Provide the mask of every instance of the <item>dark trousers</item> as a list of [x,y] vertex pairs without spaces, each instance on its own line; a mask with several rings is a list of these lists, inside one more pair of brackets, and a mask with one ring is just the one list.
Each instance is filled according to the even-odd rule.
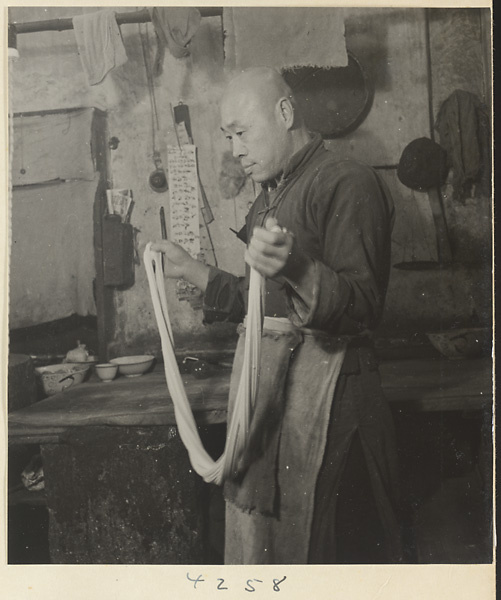
[[[356,430],[342,460],[345,466],[340,476],[336,474],[336,464],[339,464],[339,440],[335,428],[333,409],[328,430],[324,459],[317,480],[308,562],[314,564],[374,564],[390,562],[385,532],[379,515],[359,434]],[[359,367],[359,361],[355,352],[349,352],[335,394],[334,402],[353,401],[353,389],[375,389],[379,381],[372,365]],[[350,377],[361,383],[354,386]]]
[[324,468],[320,474],[317,486],[317,494],[310,543],[309,562],[316,564],[376,564],[388,562],[384,531],[379,517],[359,436],[356,433],[348,453],[345,469],[337,492],[328,477],[328,468]]

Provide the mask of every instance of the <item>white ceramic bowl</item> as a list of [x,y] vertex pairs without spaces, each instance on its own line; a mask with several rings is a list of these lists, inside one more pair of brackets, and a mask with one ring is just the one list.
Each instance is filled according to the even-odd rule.
[[108,382],[112,381],[115,377],[117,373],[118,369],[118,365],[109,363],[103,363],[95,365],[95,370],[99,378],[104,382]]
[[126,356],[117,358],[110,360],[111,364],[118,365],[119,373],[127,377],[138,377],[147,371],[151,366],[154,360],[154,356],[146,355],[138,355],[134,356]]
[[81,364],[69,363],[38,367],[35,369],[42,382],[43,388],[45,393],[50,396],[63,391],[68,388],[82,383],[90,366],[82,366]]

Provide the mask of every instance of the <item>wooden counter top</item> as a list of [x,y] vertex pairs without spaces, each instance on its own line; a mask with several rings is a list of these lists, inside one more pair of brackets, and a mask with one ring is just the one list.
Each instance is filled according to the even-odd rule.
[[[107,384],[94,379],[61,393],[9,414],[9,442],[22,443],[53,440],[57,441],[59,434],[71,427],[97,425],[134,426],[175,425],[174,408],[167,390],[163,366],[159,365],[153,372],[137,378],[120,377]],[[470,410],[488,408],[492,401],[492,363],[490,359],[461,360],[433,359],[414,359],[382,362],[380,369],[384,391],[389,401],[396,409],[417,411]],[[182,377],[197,422],[202,425],[221,423],[226,421],[226,407],[229,389],[230,370],[222,368],[209,378],[198,380],[189,374]]]
[[383,389],[388,400],[394,406],[405,410],[426,411],[475,410],[489,408],[492,403],[493,373],[492,360],[487,358],[453,360],[441,358],[437,359],[421,359],[383,362],[380,367]]

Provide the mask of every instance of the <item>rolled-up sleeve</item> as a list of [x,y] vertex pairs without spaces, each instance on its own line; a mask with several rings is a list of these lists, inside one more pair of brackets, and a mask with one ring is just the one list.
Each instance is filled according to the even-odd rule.
[[245,304],[244,300],[245,282],[245,278],[233,275],[215,267],[210,266],[208,284],[204,295],[203,304],[204,322],[208,324],[215,322],[222,322],[226,321],[238,323],[242,321],[245,315]]
[[[345,165],[341,175],[319,174],[312,189],[308,218],[321,241],[320,248],[321,258],[313,257],[309,266],[294,284],[287,286],[289,317],[295,325],[339,333],[355,333],[374,328],[381,316],[387,287],[390,264],[391,234],[393,219],[393,205],[388,189],[376,173],[370,168],[360,164],[350,162]],[[308,289],[308,295],[302,295],[301,290]],[[309,297],[309,303],[304,302],[303,297]]]

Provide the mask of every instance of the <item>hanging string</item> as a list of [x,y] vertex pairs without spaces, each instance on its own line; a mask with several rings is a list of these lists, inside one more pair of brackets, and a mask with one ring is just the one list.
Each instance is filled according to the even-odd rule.
[[153,157],[154,161],[158,154],[156,137],[156,133],[159,129],[158,113],[156,103],[153,78],[151,66],[149,61],[150,49],[148,35],[147,25],[145,25],[146,31],[143,33],[141,24],[139,24],[139,31],[141,40],[143,60],[145,67],[151,112],[152,139]]
[[143,257],[156,319],[160,334],[167,386],[173,402],[176,421],[181,439],[187,450],[193,468],[206,482],[220,484],[237,470],[238,461],[247,445],[253,408],[258,391],[263,313],[263,295],[264,285],[262,276],[252,268],[250,274],[248,312],[247,316],[243,366],[232,415],[227,431],[225,450],[218,460],[214,461],[205,450],[201,441],[196,423],[186,394],[175,356],[173,335],[166,300],[161,253],[152,251],[150,242],[146,247]]

